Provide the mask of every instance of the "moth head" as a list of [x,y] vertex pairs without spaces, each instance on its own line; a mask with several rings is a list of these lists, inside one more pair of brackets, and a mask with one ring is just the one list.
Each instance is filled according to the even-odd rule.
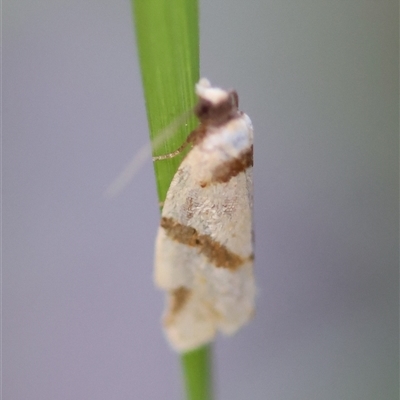
[[235,90],[227,91],[216,87],[212,87],[210,83],[206,78],[202,78],[196,85],[196,93],[199,99],[194,111],[196,115],[202,123],[205,123],[209,125],[220,125],[225,123],[229,120],[238,116],[239,115],[238,106],[238,96]]

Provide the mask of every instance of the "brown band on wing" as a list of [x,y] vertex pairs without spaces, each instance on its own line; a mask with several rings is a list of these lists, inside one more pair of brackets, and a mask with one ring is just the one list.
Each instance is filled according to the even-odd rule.
[[184,306],[190,296],[191,292],[189,289],[182,286],[176,289],[171,292],[172,299],[171,310],[172,313],[176,313],[180,311]]
[[241,172],[252,166],[253,166],[253,145],[240,154],[238,158],[233,159],[220,164],[219,166],[214,169],[213,173],[212,182],[228,182],[232,177],[236,176]]
[[224,246],[210,237],[209,235],[199,234],[196,229],[179,223],[171,218],[162,217],[161,221],[161,225],[165,230],[168,236],[172,239],[178,242],[195,248],[208,259],[211,263],[220,268],[225,268],[234,271],[250,259],[245,259],[229,250]]
[[191,292],[189,289],[182,286],[176,289],[171,292],[171,314],[175,314],[179,312],[182,308],[183,309],[191,294]]
[[169,303],[169,307],[168,314],[165,315],[164,320],[164,324],[168,326],[173,323],[175,317],[184,307],[190,297],[191,293],[189,289],[182,286],[170,292]]

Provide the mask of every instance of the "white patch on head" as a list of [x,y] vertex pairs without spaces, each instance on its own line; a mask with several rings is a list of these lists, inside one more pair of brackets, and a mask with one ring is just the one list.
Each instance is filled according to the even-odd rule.
[[222,89],[215,87],[211,87],[210,83],[207,78],[202,78],[196,85],[196,94],[201,98],[209,101],[213,104],[216,105],[225,101],[229,99],[229,93]]

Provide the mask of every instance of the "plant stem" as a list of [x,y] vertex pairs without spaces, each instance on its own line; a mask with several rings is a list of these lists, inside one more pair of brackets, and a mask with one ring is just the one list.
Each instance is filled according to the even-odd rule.
[[[199,78],[199,34],[198,7],[197,0],[132,0],[132,5],[136,31],[136,35],[148,121],[152,143],[160,131],[166,127],[175,119],[194,107],[196,99],[193,87]],[[181,362],[188,400],[212,400],[211,357],[211,346],[206,346],[181,355]],[[182,159],[183,155],[157,162],[154,164],[158,193],[160,204],[164,201],[171,181]],[[166,154],[176,150],[184,141],[189,133],[197,125],[193,117],[190,121],[163,142],[161,146],[153,149],[153,155]]]
[[212,372],[211,368],[212,362],[212,350],[211,345],[208,345],[182,355],[181,359],[181,363],[184,373],[186,389],[189,400],[212,400]]
[[[151,140],[153,141],[159,132],[166,127],[175,119],[192,108],[196,101],[194,86],[199,78],[199,52],[198,9],[197,0],[132,0],[143,86]],[[164,201],[167,190],[182,158],[178,156],[164,161],[156,162],[154,165],[160,202]],[[193,117],[188,125],[180,128],[158,148],[153,150],[153,155],[170,153],[178,148],[184,141],[189,133],[197,124]]]

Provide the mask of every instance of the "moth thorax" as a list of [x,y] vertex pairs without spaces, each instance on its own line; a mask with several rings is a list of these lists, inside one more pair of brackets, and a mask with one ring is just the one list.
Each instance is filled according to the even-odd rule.
[[203,97],[199,96],[199,100],[196,106],[194,111],[196,115],[202,124],[217,126],[223,125],[232,119],[240,116],[238,109],[238,95],[234,90],[229,92],[225,92],[227,95],[220,99],[216,102]]

